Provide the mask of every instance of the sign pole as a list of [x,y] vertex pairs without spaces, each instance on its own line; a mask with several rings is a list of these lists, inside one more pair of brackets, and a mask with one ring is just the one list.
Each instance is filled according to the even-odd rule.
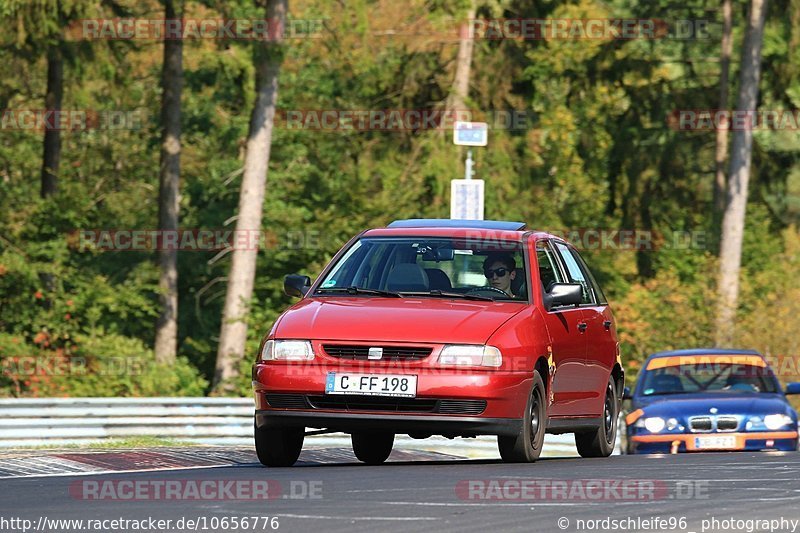
[[464,179],[451,179],[451,219],[470,220],[484,220],[484,179],[472,179],[475,173],[474,168],[475,163],[472,157],[472,147],[479,147],[486,146],[488,141],[488,127],[486,123],[461,122],[457,121],[454,126],[454,135],[453,140],[456,145],[469,147],[466,157]]

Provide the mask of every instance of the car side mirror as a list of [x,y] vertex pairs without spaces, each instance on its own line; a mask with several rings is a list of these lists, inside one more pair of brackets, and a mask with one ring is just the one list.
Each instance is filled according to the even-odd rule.
[[623,390],[623,394],[622,399],[625,400],[630,400],[632,399],[632,395],[630,387],[625,386]]
[[543,295],[543,301],[546,311],[550,311],[553,306],[560,305],[577,305],[581,303],[583,299],[583,288],[581,284],[556,283],[551,285],[549,289]]
[[785,392],[786,395],[793,395],[800,394],[800,382],[795,382],[787,384]]
[[311,285],[311,280],[309,276],[296,274],[286,275],[284,282],[284,292],[289,296],[302,298],[308,291]]

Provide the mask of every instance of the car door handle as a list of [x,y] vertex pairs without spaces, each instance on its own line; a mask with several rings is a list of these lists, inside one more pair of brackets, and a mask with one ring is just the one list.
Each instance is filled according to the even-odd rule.
[[585,332],[588,327],[588,324],[586,323],[578,323],[577,327],[580,332]]
[[603,323],[605,330],[610,330],[612,323],[610,320],[607,320]]

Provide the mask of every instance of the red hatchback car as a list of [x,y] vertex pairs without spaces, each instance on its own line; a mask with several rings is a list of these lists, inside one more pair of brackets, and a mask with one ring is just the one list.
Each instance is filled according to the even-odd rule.
[[613,449],[624,380],[614,320],[606,298],[578,252],[563,239],[541,232],[527,231],[521,222],[421,220],[397,220],[385,228],[367,230],[352,239],[338,252],[313,285],[307,276],[291,275],[285,279],[285,292],[302,299],[282,314],[262,342],[252,375],[255,398],[255,444],[259,459],[266,466],[290,466],[298,459],[307,428],[350,433],[356,458],[369,464],[379,464],[389,457],[396,433],[416,438],[497,435],[500,455],[507,462],[534,462],[540,454],[545,433],[574,433],[579,453],[585,457],[609,456]]

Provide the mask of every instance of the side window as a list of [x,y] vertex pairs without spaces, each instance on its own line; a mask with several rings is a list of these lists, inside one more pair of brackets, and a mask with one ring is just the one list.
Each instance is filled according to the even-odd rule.
[[539,276],[544,290],[548,290],[551,285],[555,283],[563,283],[564,281],[562,273],[558,267],[558,263],[551,248],[544,242],[542,241],[537,244],[536,250],[537,254],[537,260],[539,268]]
[[597,302],[602,305],[607,305],[608,302],[600,287],[586,263],[576,250],[572,249],[571,252],[574,257],[586,274],[591,285],[594,291]]
[[568,247],[565,244],[556,242],[555,245],[566,268],[571,283],[580,283],[583,288],[583,298],[581,304],[593,304],[595,302],[591,285],[580,266]]

